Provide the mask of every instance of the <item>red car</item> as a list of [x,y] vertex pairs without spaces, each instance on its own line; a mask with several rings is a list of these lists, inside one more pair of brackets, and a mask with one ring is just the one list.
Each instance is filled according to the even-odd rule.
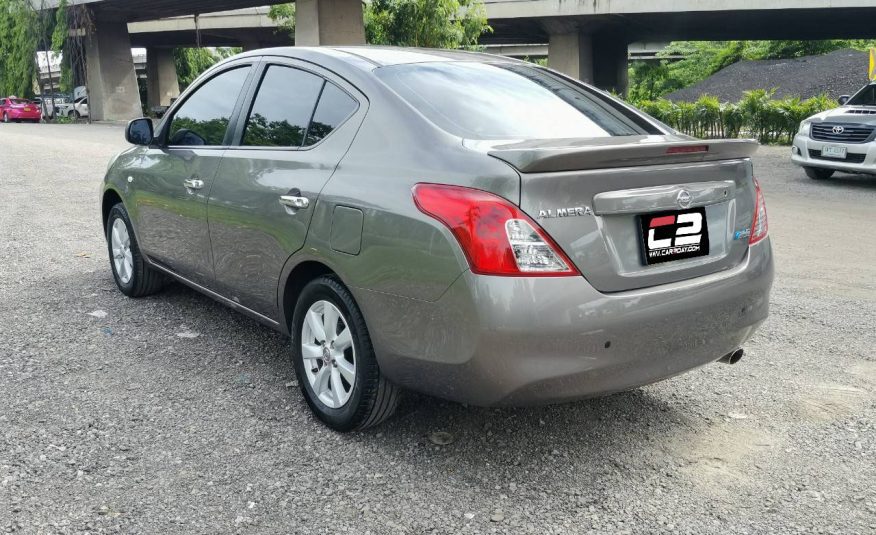
[[26,121],[40,122],[41,117],[41,110],[39,105],[27,100],[14,97],[0,98],[0,116],[5,124],[11,121],[19,122]]

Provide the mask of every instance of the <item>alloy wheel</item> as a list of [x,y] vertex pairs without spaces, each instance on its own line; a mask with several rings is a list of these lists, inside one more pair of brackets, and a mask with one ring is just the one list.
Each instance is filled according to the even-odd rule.
[[129,232],[125,223],[121,218],[116,218],[113,223],[111,233],[111,244],[114,268],[119,279],[123,284],[128,284],[133,276],[133,257]]
[[305,374],[312,389],[318,399],[329,408],[336,409],[345,405],[351,396],[356,376],[356,354],[352,336],[347,320],[335,305],[325,299],[313,303],[307,311],[302,327],[301,348]]

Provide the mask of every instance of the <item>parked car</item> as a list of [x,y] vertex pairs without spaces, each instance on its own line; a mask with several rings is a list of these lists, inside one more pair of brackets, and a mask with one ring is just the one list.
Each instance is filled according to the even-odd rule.
[[815,115],[803,121],[793,142],[791,159],[793,163],[802,166],[808,176],[814,179],[828,179],[837,171],[859,173],[876,174],[876,82],[871,82],[851,97],[845,95],[839,98],[841,106]]
[[53,98],[51,95],[44,95],[39,98],[39,104],[43,116],[47,118],[54,118],[55,116],[56,108],[68,102],[69,99],[65,96],[57,93]]
[[82,97],[71,103],[67,103],[63,104],[58,107],[60,115],[68,118],[75,119],[86,117],[89,115],[88,108],[88,97]]
[[0,99],[0,117],[4,123],[28,121],[33,122],[39,122],[42,117],[40,107],[31,101],[12,96]]
[[166,280],[177,280],[291,337],[292,359],[306,403],[325,424],[342,431],[378,424],[392,413],[402,388],[481,406],[560,402],[616,392],[660,380],[717,360],[733,363],[742,357],[741,347],[767,316],[773,266],[764,196],[753,174],[751,158],[757,143],[743,140],[700,141],[676,134],[611,95],[536,65],[491,55],[445,51],[364,47],[360,48],[288,48],[252,51],[219,63],[193,83],[154,129],[151,119],[134,119],[125,132],[131,146],[110,163],[103,185],[101,203],[112,272],[121,293],[134,298],[156,293]]

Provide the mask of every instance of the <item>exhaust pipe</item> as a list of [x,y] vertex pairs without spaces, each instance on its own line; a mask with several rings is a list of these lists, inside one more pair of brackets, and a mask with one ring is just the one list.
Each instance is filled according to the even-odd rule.
[[744,350],[740,348],[726,355],[718,360],[718,362],[726,364],[735,364],[741,360],[744,355]]

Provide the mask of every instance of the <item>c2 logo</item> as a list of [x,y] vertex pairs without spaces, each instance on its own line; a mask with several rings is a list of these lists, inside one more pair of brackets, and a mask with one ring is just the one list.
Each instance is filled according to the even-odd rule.
[[[647,240],[649,250],[661,249],[700,244],[702,239],[703,215],[698,212],[690,212],[677,215],[671,215],[653,218],[650,223]],[[675,237],[656,239],[657,229],[668,226],[675,226]]]

